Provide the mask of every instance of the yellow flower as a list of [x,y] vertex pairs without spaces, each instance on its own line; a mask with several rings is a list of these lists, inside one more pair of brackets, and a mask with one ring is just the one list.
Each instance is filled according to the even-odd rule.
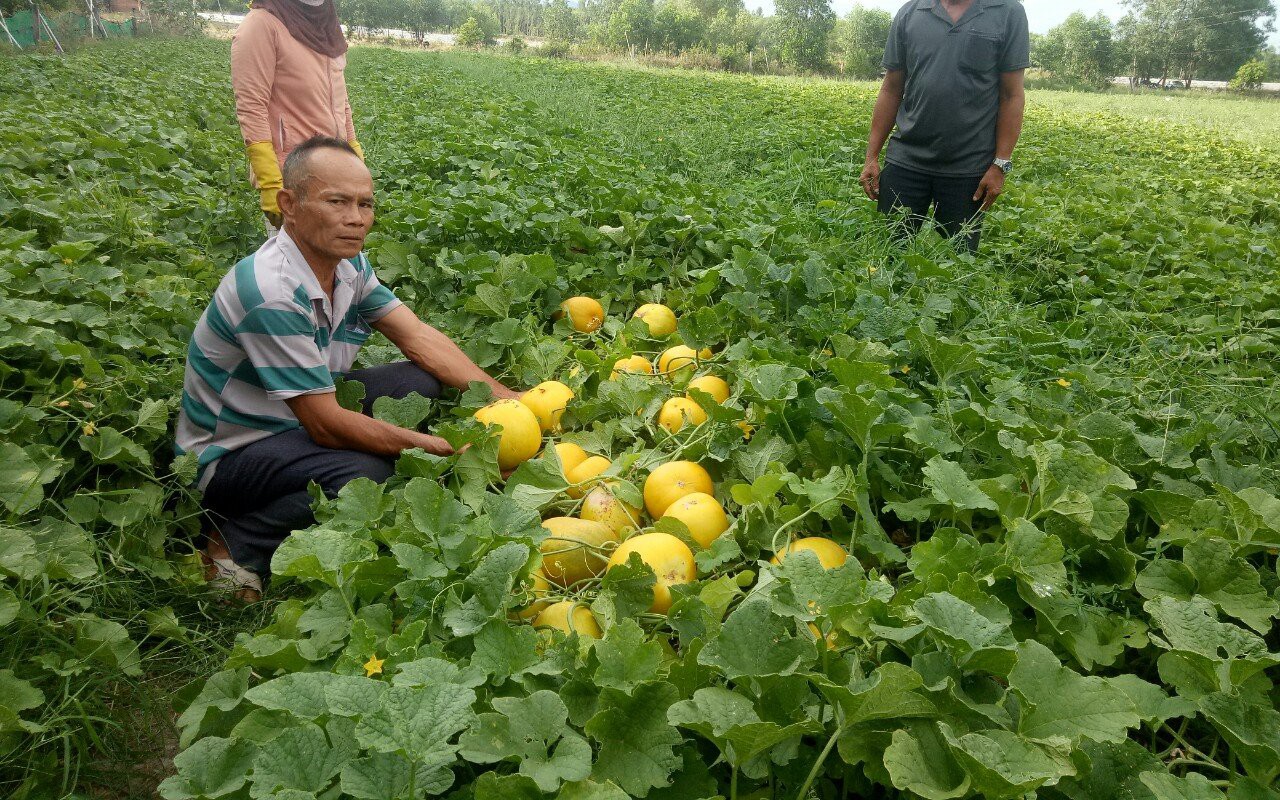
[[878,268],[874,266],[869,266],[868,269],[870,275],[874,275],[878,270]]
[[740,420],[735,424],[744,432],[744,439],[749,441],[754,433],[754,427],[745,420]]
[[833,351],[829,349],[824,349],[820,351],[823,356],[831,356],[833,355]]
[[1059,378],[1056,382],[1060,387],[1065,388],[1069,388],[1072,386],[1072,382],[1064,378]]
[[85,436],[91,436],[95,434],[97,429],[95,424],[92,422],[87,422],[83,427],[83,432]]
[[909,365],[903,365],[901,369],[904,375],[905,374],[909,373],[910,369]]
[[87,386],[86,382],[82,379],[78,378],[73,381],[73,390],[79,391],[85,389]]
[[56,402],[56,406],[60,408],[65,408],[70,405],[70,401],[64,400]]
[[371,677],[383,673],[384,659],[378,659],[374,653],[367,662],[363,665],[366,673],[366,677]]

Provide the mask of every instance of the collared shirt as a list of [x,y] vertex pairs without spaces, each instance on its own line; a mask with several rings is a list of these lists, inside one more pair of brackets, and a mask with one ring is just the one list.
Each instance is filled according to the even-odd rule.
[[177,453],[196,452],[200,469],[199,487],[206,487],[219,457],[261,439],[300,426],[284,401],[302,395],[335,392],[334,376],[349,371],[373,324],[402,303],[388,289],[380,284],[363,253],[353,262],[343,259],[336,269],[332,303],[294,241],[282,230],[252,255],[242,260],[224,277],[194,329],[189,345],[176,442]]
[[904,94],[886,156],[887,162],[932,175],[964,177],[983,175],[991,165],[995,154],[1000,75],[1029,67],[1029,33],[1025,10],[1018,0],[976,0],[957,22],[953,22],[940,0],[910,0],[895,16],[888,39],[883,64],[886,70],[906,70]]

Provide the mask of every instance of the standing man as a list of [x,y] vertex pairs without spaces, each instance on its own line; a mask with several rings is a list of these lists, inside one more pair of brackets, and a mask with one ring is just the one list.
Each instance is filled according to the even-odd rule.
[[[910,0],[896,15],[889,34],[883,63],[886,73],[874,110],[865,164],[859,180],[865,192],[885,214],[906,209],[910,231],[917,232],[932,206],[935,220],[949,238],[959,237],[971,253],[978,248],[982,215],[1002,193],[1006,177],[1013,168],[1012,155],[1021,131],[1025,104],[1024,73],[1029,64],[1029,34],[1025,10],[1018,0]],[[896,124],[883,171],[878,163],[881,150]]]
[[[176,441],[178,453],[197,453],[202,506],[213,525],[204,557],[207,578],[255,600],[275,549],[291,532],[314,523],[308,486],[314,480],[330,498],[356,477],[384,481],[394,473],[393,460],[405,449],[420,448],[439,456],[454,453],[446,440],[368,417],[377,397],[440,396],[441,384],[464,389],[474,380],[488,384],[497,398],[518,398],[517,394],[484,372],[449,338],[421,320],[378,280],[361,250],[374,216],[371,175],[347,141],[317,137],[301,142],[285,161],[279,198],[284,228],[227,273],[195,327],[189,347]],[[409,360],[348,373],[359,350],[374,329],[384,334]],[[335,375],[358,380],[365,384],[364,414],[344,409],[336,400]]]
[[269,236],[281,226],[281,212],[275,197],[282,186],[281,169],[292,148],[313,136],[334,137],[348,142],[363,160],[363,153],[357,140],[344,75],[347,45],[333,0],[253,0],[250,10],[232,38],[231,71],[236,110],[251,169],[251,181],[259,194]]

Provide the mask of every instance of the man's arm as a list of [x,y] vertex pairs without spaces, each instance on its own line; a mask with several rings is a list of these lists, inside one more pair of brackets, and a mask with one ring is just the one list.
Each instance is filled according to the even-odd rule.
[[497,399],[519,399],[520,393],[507,388],[475,364],[449,337],[422,321],[406,306],[400,305],[373,323],[373,327],[382,333],[411,361],[440,380],[443,384],[465,390],[471,381],[479,381],[489,385]]
[[453,448],[442,438],[399,427],[344,408],[338,404],[335,392],[296,396],[285,402],[311,438],[322,447],[360,451],[391,457],[397,456],[404,450],[417,447],[436,455],[445,456],[453,454]]
[[870,199],[877,200],[879,196],[879,185],[880,171],[879,158],[882,150],[893,128],[903,97],[906,74],[905,70],[889,70],[886,74],[879,92],[874,108],[868,145],[864,167],[860,176],[860,182],[864,191]]
[[[996,158],[1010,161],[1021,132],[1025,108],[1024,69],[1000,74],[1000,86],[999,107],[996,125]],[[973,199],[981,202],[984,211],[990,208],[1003,191],[1005,180],[1004,172],[994,165],[989,167],[981,182]]]

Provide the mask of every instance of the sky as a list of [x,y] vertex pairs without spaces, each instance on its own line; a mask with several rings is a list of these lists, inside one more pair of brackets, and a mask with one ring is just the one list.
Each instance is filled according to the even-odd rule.
[[[1073,12],[1078,11],[1091,15],[1101,11],[1117,21],[1125,12],[1123,4],[1117,0],[1024,0],[1031,32],[1044,33],[1061,22]],[[907,0],[832,0],[833,11],[843,16],[856,4],[884,9],[894,13]],[[766,13],[772,13],[773,0],[745,0],[746,8],[753,9],[758,6],[763,7]],[[1280,44],[1280,31],[1271,37],[1271,44]]]

